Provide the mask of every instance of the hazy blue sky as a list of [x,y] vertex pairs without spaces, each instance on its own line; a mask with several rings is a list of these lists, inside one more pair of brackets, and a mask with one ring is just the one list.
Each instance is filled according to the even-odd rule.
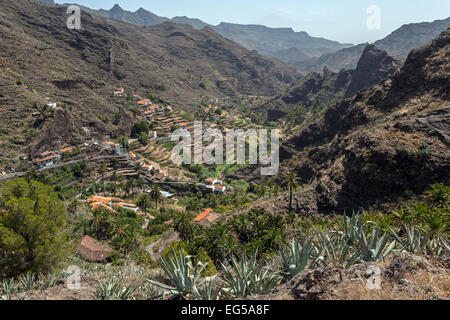
[[[297,31],[305,31],[313,36],[326,38],[343,42],[353,43],[372,42],[384,37],[402,25],[408,23],[430,21],[450,17],[450,0],[444,0],[285,0],[168,0],[77,0],[73,1],[94,9],[109,9],[117,2],[124,10],[135,11],[142,7],[158,15],[171,18],[175,16],[186,16],[200,19],[208,23],[215,25],[223,21],[228,22],[246,24],[261,24],[273,27],[291,27]],[[366,23],[369,16],[366,11],[370,5],[377,5],[381,10],[381,28],[377,30],[367,28]],[[57,0],[56,2],[63,3],[70,2]]]

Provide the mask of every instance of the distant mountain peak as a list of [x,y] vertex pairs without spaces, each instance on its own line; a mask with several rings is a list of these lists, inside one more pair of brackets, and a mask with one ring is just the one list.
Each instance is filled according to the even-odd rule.
[[117,12],[120,11],[124,11],[119,4],[115,4],[110,10],[111,11]]

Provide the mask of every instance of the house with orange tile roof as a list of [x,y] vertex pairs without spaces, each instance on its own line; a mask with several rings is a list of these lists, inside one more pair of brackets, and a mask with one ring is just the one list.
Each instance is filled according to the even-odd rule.
[[212,212],[213,212],[213,209],[209,208],[206,209],[195,218],[194,217],[194,222],[199,222],[201,221]]
[[218,184],[220,185],[214,185],[213,190],[215,192],[223,193],[226,192],[227,189],[226,186],[222,185]]
[[122,199],[113,197],[107,197],[97,196],[93,195],[88,198],[88,202],[96,202],[105,204],[110,205],[114,202],[118,202],[122,201]]
[[60,154],[63,154],[71,151],[75,148],[71,147],[66,147],[68,148],[64,148],[60,150]]
[[92,211],[97,209],[100,208],[106,209],[111,212],[115,214],[118,214],[118,212],[109,206],[103,203],[99,202],[91,202],[89,206]]
[[199,224],[204,226],[208,226],[215,222],[220,216],[218,214],[214,213],[213,209],[209,208],[197,216],[194,220],[194,222],[199,223]]
[[97,261],[103,261],[107,259],[112,251],[112,248],[105,244],[103,244],[95,239],[89,236],[85,236],[80,242],[77,247],[77,253],[86,258],[91,259]]
[[222,183],[222,181],[214,177],[210,177],[210,178],[205,179],[205,183],[208,185],[213,186],[217,184]]
[[144,164],[142,167],[143,170],[146,171],[151,171],[153,169],[153,165],[149,164]]
[[45,158],[41,158],[34,161],[34,163],[37,167],[41,169],[50,166],[52,166],[57,158],[57,156],[53,154],[53,155],[48,156]]

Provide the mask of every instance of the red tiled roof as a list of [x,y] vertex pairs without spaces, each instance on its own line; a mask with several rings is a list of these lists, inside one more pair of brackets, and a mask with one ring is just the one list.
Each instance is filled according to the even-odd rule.
[[66,147],[68,148],[61,149],[60,152],[63,153],[68,152],[74,149],[72,148],[74,147]]
[[81,255],[87,258],[98,261],[102,261],[108,258],[112,250],[112,248],[105,244],[103,244],[95,239],[89,236],[85,236],[80,242],[77,248],[77,252]]
[[110,203],[114,201],[122,201],[122,199],[111,197],[92,196],[91,196],[88,198],[88,202],[98,202],[106,204]]
[[40,163],[46,161],[56,158],[56,155],[55,155],[48,157],[49,158],[35,160],[34,162],[36,163]]
[[213,212],[213,209],[209,208],[207,209],[196,217],[194,220],[194,222],[199,222],[206,218],[209,214]]

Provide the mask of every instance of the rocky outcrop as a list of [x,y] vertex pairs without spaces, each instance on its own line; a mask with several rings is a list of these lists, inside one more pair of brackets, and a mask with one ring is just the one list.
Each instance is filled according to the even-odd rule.
[[[327,267],[303,271],[268,295],[251,296],[248,300],[329,300],[382,299],[391,296],[395,299],[416,299],[420,294],[425,298],[435,298],[448,299],[448,294],[431,286],[425,279],[430,276],[445,279],[449,276],[449,271],[442,262],[404,252],[397,252],[386,267],[373,263],[362,263],[347,268]],[[444,289],[447,283],[441,283]]]
[[[361,90],[349,99],[345,99],[329,108],[321,119],[307,126],[281,145],[280,152],[280,160],[286,160],[287,165],[293,167],[304,182],[308,182],[315,188],[316,197],[313,201],[319,212],[342,212],[377,206],[395,204],[398,200],[420,194],[432,183],[450,181],[450,146],[449,142],[450,128],[449,114],[450,110],[450,28],[430,44],[412,52],[400,70],[381,83],[370,88]],[[289,161],[295,153],[298,162]],[[302,199],[302,192],[299,192],[296,197]],[[312,178],[310,172],[314,173]]]
[[364,50],[353,75],[352,80],[344,97],[350,97],[360,90],[374,86],[387,78],[391,74],[398,70],[401,65],[401,61],[390,56],[385,51],[377,49],[374,45],[368,45]]
[[291,110],[298,106],[304,107],[306,112],[318,112],[328,106],[334,101],[341,99],[344,95],[351,81],[353,72],[352,70],[343,70],[337,73],[333,72],[325,67],[323,74],[312,73],[295,83],[283,93],[258,108],[259,113],[267,115],[267,121],[275,121],[284,117]]

